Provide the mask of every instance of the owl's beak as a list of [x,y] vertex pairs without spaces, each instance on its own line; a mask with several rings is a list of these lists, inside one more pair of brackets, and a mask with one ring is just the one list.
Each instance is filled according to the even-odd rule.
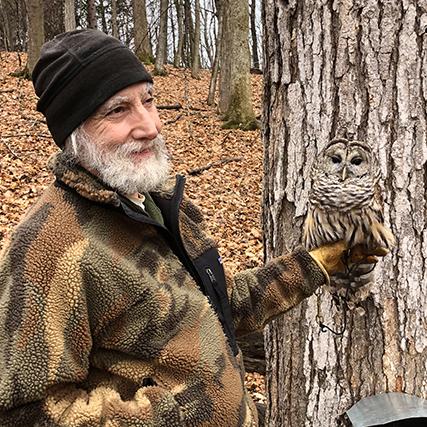
[[346,181],[345,180],[347,176],[347,169],[348,168],[344,167],[342,173],[342,181]]

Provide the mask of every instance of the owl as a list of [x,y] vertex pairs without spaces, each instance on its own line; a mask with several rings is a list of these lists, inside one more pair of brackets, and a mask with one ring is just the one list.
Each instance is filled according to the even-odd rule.
[[308,250],[339,240],[345,240],[350,248],[360,243],[371,249],[382,247],[390,249],[394,244],[394,237],[390,230],[384,225],[383,210],[383,201],[379,184],[380,176],[380,170],[378,162],[371,148],[367,143],[356,141],[350,141],[344,138],[336,138],[329,143],[318,156],[312,170],[313,185],[309,197],[309,205],[303,233],[303,242]]

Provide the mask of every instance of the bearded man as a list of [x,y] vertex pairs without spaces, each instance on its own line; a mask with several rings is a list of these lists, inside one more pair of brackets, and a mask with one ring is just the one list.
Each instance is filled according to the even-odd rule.
[[257,411],[245,389],[241,355],[235,341],[237,336],[262,328],[269,320],[296,305],[328,280],[328,275],[344,268],[340,260],[346,246],[340,242],[309,253],[302,249],[275,259],[262,268],[245,271],[232,277],[225,273],[213,241],[205,235],[203,218],[199,210],[184,197],[184,178],[179,176],[169,185],[169,159],[160,131],[161,124],[153,99],[151,77],[131,51],[115,39],[95,30],[82,30],[62,34],[44,45],[33,75],[39,110],[44,114],[54,140],[62,150],[50,163],[55,179],[21,222],[3,253],[0,268],[0,426],[19,426],[257,426]]

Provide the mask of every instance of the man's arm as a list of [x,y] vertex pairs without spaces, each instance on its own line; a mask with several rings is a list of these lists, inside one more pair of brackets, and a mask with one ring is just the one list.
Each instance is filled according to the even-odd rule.
[[349,270],[353,270],[353,275],[362,277],[367,271],[362,267],[367,264],[371,270],[380,256],[386,255],[389,251],[384,248],[378,248],[372,249],[359,245],[349,249],[344,241],[332,242],[308,252],[302,248],[290,254],[275,258],[262,268],[248,270],[236,275],[231,290],[231,302],[237,336],[248,333],[262,328],[269,320],[293,307],[309,296],[320,286],[326,283],[330,283],[330,277],[339,274],[347,278]]
[[312,294],[317,288],[325,283],[327,279],[322,269],[307,251],[301,249],[294,252],[274,259],[268,263],[264,267],[247,270],[235,275],[232,284],[230,297],[234,321],[237,335],[243,335],[261,329],[271,319],[293,307]]

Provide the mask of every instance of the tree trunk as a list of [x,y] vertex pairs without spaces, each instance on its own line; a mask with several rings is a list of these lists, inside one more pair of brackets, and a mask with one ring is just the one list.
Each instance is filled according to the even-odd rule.
[[108,5],[107,8],[105,4],[102,0],[99,4],[98,14],[100,15],[102,31],[106,34],[108,34],[107,14],[108,13],[109,15]]
[[111,0],[111,23],[112,33],[113,37],[118,38],[119,38],[118,24],[117,19],[117,0]]
[[236,127],[245,130],[252,130],[257,127],[252,105],[250,77],[250,54],[248,42],[249,24],[249,9],[247,0],[225,0],[222,5],[223,25],[221,55],[220,94],[219,111],[224,114],[225,123],[224,127]]
[[31,74],[38,59],[40,54],[40,49],[44,42],[44,25],[43,4],[43,0],[27,0],[26,2],[28,18],[28,59],[27,66],[29,74]]
[[121,17],[117,19],[118,31],[120,40],[128,47],[134,39],[134,25],[133,12],[131,7],[131,3],[120,2],[117,0],[117,5],[118,15]]
[[64,18],[64,0],[44,0],[44,32],[45,40],[51,40],[57,35],[65,31]]
[[347,426],[343,413],[363,397],[383,392],[400,391],[427,398],[427,330],[426,323],[427,291],[424,285],[427,281],[426,210],[427,170],[426,123],[427,79],[427,6],[414,0],[381,2],[377,0],[306,1],[265,0],[263,7],[265,62],[263,137],[265,148],[264,210],[263,215],[267,259],[299,246],[310,182],[309,169],[316,155],[340,129],[346,129],[358,139],[368,141],[377,153],[384,182],[385,216],[397,239],[397,248],[376,266],[376,283],[364,291],[353,309],[347,310],[347,326],[342,337],[320,331],[316,316],[323,315],[327,325],[338,331],[343,325],[343,313],[335,308],[327,291],[323,290],[268,326],[266,330],[268,410],[267,426]]
[[132,3],[133,8],[134,26],[134,31],[135,53],[140,60],[145,63],[153,63],[153,56],[148,26],[146,8],[146,4],[145,0],[133,0]]
[[211,17],[210,24],[209,26],[209,21],[208,16],[209,12],[206,8],[203,15],[204,19],[204,33],[203,31],[205,47],[207,56],[208,56],[209,63],[208,67],[211,68],[213,67],[214,58],[212,50],[212,39],[211,35],[212,29],[212,19]]
[[200,13],[200,0],[195,0],[195,27],[193,45],[192,69],[192,77],[197,79],[199,78],[200,64],[200,20],[201,20]]
[[209,91],[207,101],[208,105],[213,105],[214,103],[217,82],[220,65],[221,52],[222,30],[223,26],[222,23],[223,19],[222,16],[221,1],[217,0],[216,3],[216,7],[218,19],[218,29],[216,43],[215,55],[210,82]]
[[168,4],[168,0],[160,0],[160,9],[159,30],[158,43],[156,55],[155,67],[154,74],[159,75],[165,75],[166,71],[164,66],[166,62],[167,58],[167,30]]
[[18,30],[18,20],[15,12],[14,11],[14,6],[10,0],[0,0],[0,13],[2,24],[4,48],[8,51],[14,51],[16,48],[16,37]]
[[184,60],[184,67],[190,67],[192,62],[193,54],[194,27],[193,22],[191,8],[191,0],[184,0]]
[[253,66],[255,69],[259,69],[260,67],[258,52],[258,44],[256,26],[256,0],[251,0],[250,26],[251,30],[252,46],[252,58]]
[[172,45],[173,57],[175,58],[176,35],[176,31],[175,18],[172,7],[169,7],[168,12],[168,16],[170,28],[170,32],[172,37]]
[[75,0],[65,0],[64,7],[64,25],[65,31],[71,31],[76,29],[75,8]]
[[95,0],[87,0],[87,14],[88,24],[88,28],[95,29],[97,28],[97,22],[96,9]]
[[183,0],[175,0],[175,5],[177,17],[178,31],[178,42],[174,57],[174,67],[178,68],[181,64],[184,41],[184,19],[183,4]]

